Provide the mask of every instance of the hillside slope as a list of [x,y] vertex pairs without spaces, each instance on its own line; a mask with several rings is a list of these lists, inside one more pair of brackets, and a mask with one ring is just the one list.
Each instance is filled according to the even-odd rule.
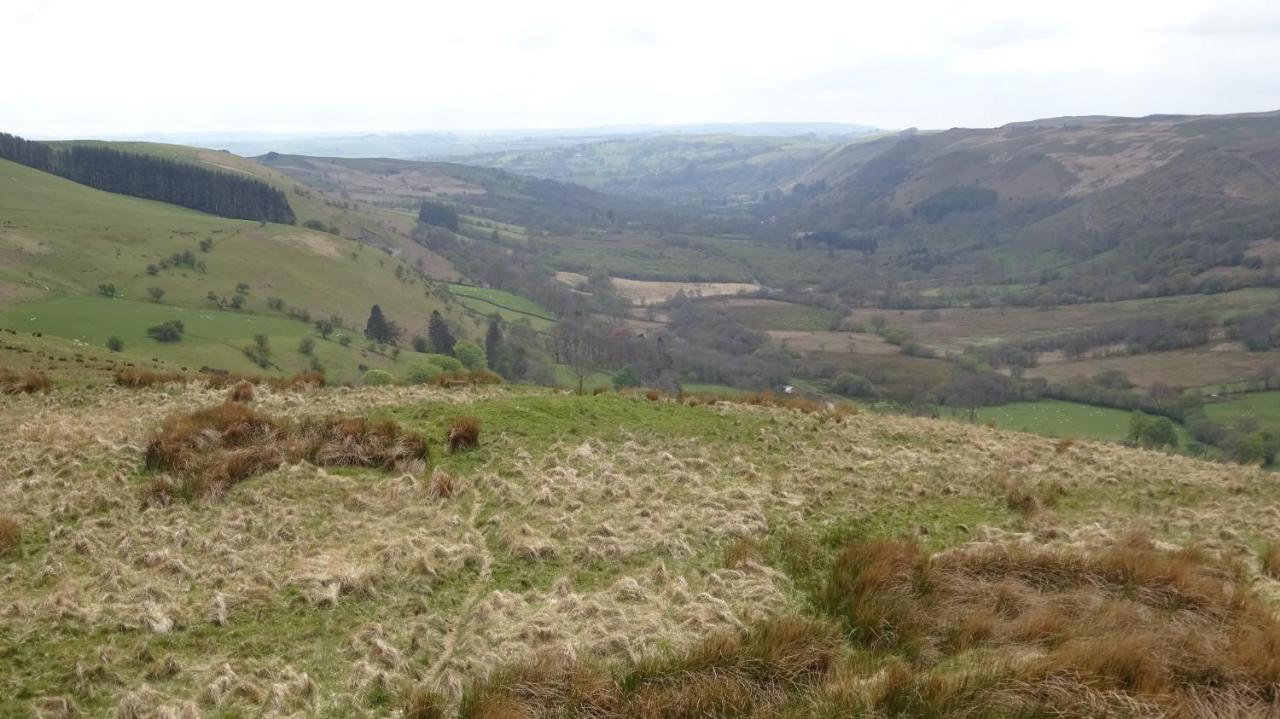
[[[289,313],[304,311],[316,319],[339,316],[358,338],[373,303],[412,334],[423,333],[431,311],[443,309],[465,335],[480,337],[479,317],[457,304],[446,306],[403,260],[339,236],[298,227],[225,219],[160,203],[103,192],[13,163],[0,161],[0,181],[6,189],[0,199],[0,289],[5,327],[78,338],[99,346],[104,332],[121,321],[152,315],[162,307],[225,318],[220,326],[243,326],[244,330],[227,337],[231,359],[257,333],[252,324],[258,320],[278,329],[267,334],[289,338],[290,344],[277,350],[291,352],[299,339],[311,332],[309,323],[296,321]],[[141,337],[142,326],[125,338],[127,352],[168,351]],[[344,350],[342,375],[350,377],[359,362],[357,350]],[[160,302],[151,302],[151,287],[163,291]],[[241,303],[240,312],[226,311],[233,300]],[[129,309],[131,302],[147,303],[139,309]]]
[[678,214],[652,201],[601,193],[576,184],[521,176],[497,169],[452,163],[373,158],[355,159],[271,154],[256,159],[260,164],[317,190],[415,215],[423,199],[445,200],[458,204],[464,212],[500,222],[541,229],[564,230],[591,226],[604,227],[631,223],[662,224],[678,220]]
[[[6,608],[0,618],[0,715],[73,708],[86,716],[302,714],[328,717],[401,716],[418,689],[439,692],[450,705],[497,667],[523,660],[534,685],[566,661],[624,663],[777,617],[815,612],[831,555],[845,542],[883,539],[885,551],[918,543],[923,556],[902,549],[881,568],[888,573],[932,555],[938,571],[960,552],[991,552],[989,561],[937,589],[943,595],[988,580],[987,593],[955,598],[955,633],[946,638],[946,614],[919,628],[941,636],[914,652],[850,629],[828,700],[883,697],[906,672],[956,672],[924,686],[965,687],[966,692],[908,694],[900,701],[976,700],[998,689],[976,672],[1004,667],[991,653],[1008,645],[1023,668],[1055,651],[1059,637],[1092,619],[1137,630],[1168,611],[1202,638],[1195,666],[1210,660],[1208,639],[1246,614],[1244,597],[1203,623],[1200,612],[1228,579],[1196,584],[1202,552],[1224,567],[1237,560],[1256,566],[1256,547],[1280,533],[1275,507],[1280,487],[1268,473],[1104,444],[1062,442],[976,426],[888,415],[829,415],[744,405],[697,406],[610,394],[581,397],[522,388],[469,389],[385,388],[259,394],[253,410],[278,418],[374,416],[423,433],[433,450],[435,470],[398,471],[291,464],[253,475],[218,494],[184,496],[161,474],[144,469],[144,449],[164,418],[222,402],[222,395],[193,385],[175,392],[106,391],[14,398],[0,415],[0,510],[21,527],[15,550],[0,554]],[[1075,657],[1061,675],[1027,687],[1050,697],[1102,696],[1146,707],[1162,673],[1126,681],[1128,667],[1162,661],[1148,634],[1115,634],[1106,663]],[[1059,554],[1117,547],[1119,562],[1106,573],[1084,577],[1116,592],[1072,586],[1076,572],[1012,561],[1031,546]],[[897,592],[891,604],[865,604],[864,621],[895,628],[915,599],[907,582],[873,584]],[[478,449],[439,452],[446,423],[463,413],[483,423]],[[1021,586],[1038,578],[1065,597],[1037,597]],[[1275,593],[1277,582],[1249,569],[1257,593]],[[1126,716],[1096,708],[1035,716]],[[1192,688],[1239,675],[1196,674]],[[886,716],[882,713],[806,712],[797,716]],[[520,701],[552,700],[552,693],[526,692]]]
[[916,266],[966,262],[994,247],[1004,254],[1041,255],[1048,262],[1086,263],[1094,274],[1112,276],[1111,285],[1166,281],[1185,272],[1197,286],[1213,268],[1234,268],[1216,282],[1260,281],[1247,257],[1253,245],[1280,236],[1280,112],[1229,116],[1126,118],[1065,118],[1013,124],[993,129],[955,129],[934,133],[909,132],[848,147],[817,162],[798,177],[790,195],[758,210],[778,225],[795,230],[835,230],[851,237],[875,238],[899,251],[934,252],[930,259],[911,258]]
[[681,204],[700,204],[710,207],[749,204],[787,185],[797,176],[848,141],[848,135],[838,138],[813,136],[769,137],[770,136],[709,135],[664,135],[605,139],[568,146],[469,155],[458,159],[469,164],[498,167],[516,173],[577,183],[603,191],[654,197]]

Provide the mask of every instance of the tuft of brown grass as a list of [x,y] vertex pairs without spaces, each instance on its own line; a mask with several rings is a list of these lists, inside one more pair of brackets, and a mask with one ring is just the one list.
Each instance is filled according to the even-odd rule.
[[751,561],[759,561],[761,557],[761,549],[757,542],[742,537],[729,546],[725,554],[725,566],[729,568],[739,568]]
[[463,451],[478,446],[481,428],[480,420],[471,416],[461,416],[450,421],[446,429],[445,440],[446,446],[449,452]]
[[43,372],[32,370],[21,374],[4,368],[0,368],[0,394],[28,394],[47,393],[51,391],[53,387],[52,382],[48,375]]
[[459,716],[469,719],[507,717],[717,717],[771,715],[787,703],[792,694],[806,690],[824,678],[836,661],[840,644],[839,630],[826,621],[796,617],[782,617],[760,623],[743,633],[715,633],[684,651],[645,658],[614,674],[600,668],[573,661],[543,657],[505,668],[464,692]]
[[431,379],[431,385],[441,387],[454,387],[501,384],[502,380],[500,376],[488,370],[441,372]]
[[447,499],[454,496],[460,489],[460,485],[458,479],[452,475],[441,470],[437,469],[432,475],[430,485],[428,489],[428,495],[433,499]]
[[148,443],[144,459],[146,469],[170,473],[182,480],[180,487],[154,481],[147,491],[147,501],[163,503],[174,495],[207,493],[218,494],[230,486],[288,463],[307,460],[323,466],[349,466],[408,469],[429,460],[429,450],[419,434],[404,431],[392,421],[372,422],[362,418],[320,418],[291,423],[280,422],[235,401],[168,418]]
[[1058,440],[1054,445],[1055,452],[1061,454],[1067,451],[1076,444],[1075,438],[1067,437]]
[[655,389],[648,389],[644,391],[644,396],[647,400],[652,401],[658,401],[663,397],[663,393],[659,390]]
[[[1096,548],[978,545],[928,557],[914,543],[900,540],[857,541],[845,546],[834,565],[823,600],[824,609],[841,618],[856,640],[912,659],[932,651],[929,660],[897,667],[871,701],[880,713],[915,716],[986,715],[1000,707],[1014,715],[1095,716],[1112,703],[1153,705],[1161,716],[1219,716],[1242,705],[1253,708],[1240,716],[1265,716],[1280,699],[1280,624],[1261,600],[1251,593],[1240,568],[1212,560],[1193,550],[1163,550],[1137,534],[1121,542]],[[981,678],[935,669],[940,658],[981,651]]]
[[449,715],[449,702],[438,693],[416,686],[400,699],[399,705],[400,715],[405,719],[442,719]]
[[1001,468],[997,473],[997,480],[1001,485],[1007,508],[1018,512],[1026,519],[1046,510],[1055,507],[1059,498],[1064,492],[1063,487],[1055,481],[1033,483],[1023,480],[1016,480],[1009,477],[1007,470]]
[[134,389],[146,388],[158,385],[186,382],[188,378],[184,375],[177,373],[164,373],[138,368],[122,368],[114,374],[114,383],[119,386]]
[[1270,578],[1280,580],[1280,543],[1271,542],[1264,547],[1260,557],[1262,573]]
[[0,515],[0,557],[17,552],[21,545],[22,532],[20,524],[14,519],[8,516]]
[[273,377],[265,380],[271,387],[277,390],[297,391],[327,386],[324,375],[317,371],[310,371],[295,374],[284,378]]
[[233,403],[247,403],[253,401],[255,393],[253,384],[247,381],[241,381],[231,387],[226,396],[226,401]]

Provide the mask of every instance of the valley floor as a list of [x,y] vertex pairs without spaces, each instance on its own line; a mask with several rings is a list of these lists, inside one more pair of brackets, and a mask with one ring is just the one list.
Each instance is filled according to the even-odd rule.
[[[278,392],[260,387],[254,409],[275,417],[357,416],[394,420],[431,441],[434,466],[423,474],[293,464],[234,485],[223,497],[147,502],[143,451],[164,417],[223,402],[223,394],[194,384],[172,389],[62,388],[48,395],[5,397],[0,423],[0,508],[22,527],[18,549],[0,558],[0,716],[55,715],[72,707],[89,716],[387,716],[413,687],[426,687],[455,702],[467,686],[507,662],[548,654],[585,661],[625,661],[688,645],[717,629],[737,631],[771,616],[809,610],[803,583],[767,552],[740,557],[743,541],[765,548],[799,532],[813,536],[913,537],[931,553],[959,545],[1080,546],[1111,543],[1134,529],[1255,568],[1262,545],[1280,535],[1280,486],[1269,472],[1099,443],[1067,442],[961,423],[868,413],[840,416],[737,404],[691,405],[608,393],[590,397],[512,387],[458,389],[396,387]],[[462,414],[477,417],[483,427],[479,448],[449,455],[440,447],[446,421]],[[1250,569],[1264,598],[1280,585]],[[1046,497],[1041,508],[1014,500],[1026,493]]]

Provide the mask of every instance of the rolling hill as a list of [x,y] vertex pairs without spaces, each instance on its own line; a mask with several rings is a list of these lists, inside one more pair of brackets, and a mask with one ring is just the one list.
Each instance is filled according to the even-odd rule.
[[[428,315],[437,308],[446,313],[465,336],[481,337],[480,314],[436,294],[403,259],[341,236],[293,226],[225,219],[166,204],[99,191],[7,161],[0,161],[0,274],[0,326],[72,338],[100,349],[107,336],[118,334],[125,344],[124,355],[149,360],[154,357],[196,367],[205,364],[242,372],[258,370],[238,351],[258,333],[274,338],[276,356],[289,359],[274,371],[304,369],[311,360],[293,352],[300,339],[313,333],[310,323],[298,320],[303,311],[314,320],[337,315],[356,337],[355,347],[324,344],[326,366],[340,379],[358,375],[358,365],[381,366],[389,359],[360,349],[360,332],[372,304],[377,303],[411,335],[424,333]],[[145,327],[165,319],[188,318],[190,336],[177,344],[158,343],[144,338]],[[208,319],[206,332],[192,314]],[[152,287],[163,293],[152,301]],[[210,360],[197,362],[208,351]]]
[[1006,267],[987,265],[993,279],[1005,271],[1012,256],[1028,260],[1019,268],[1055,280],[1064,295],[1106,299],[1145,287],[1155,293],[1264,283],[1260,255],[1280,233],[1280,112],[1225,116],[1086,117],[1016,123],[993,129],[955,129],[934,133],[908,132],[845,147],[820,159],[795,177],[786,196],[755,209],[778,230],[801,231],[828,230],[884,243],[916,270],[959,264],[972,273],[978,257],[1006,262]]

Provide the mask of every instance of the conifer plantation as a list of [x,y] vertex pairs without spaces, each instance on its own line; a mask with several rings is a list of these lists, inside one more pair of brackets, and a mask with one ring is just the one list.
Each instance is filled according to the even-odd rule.
[[161,158],[100,147],[75,145],[63,150],[0,132],[0,157],[101,190],[170,203],[228,218],[294,224],[295,215],[284,193],[262,181]]

